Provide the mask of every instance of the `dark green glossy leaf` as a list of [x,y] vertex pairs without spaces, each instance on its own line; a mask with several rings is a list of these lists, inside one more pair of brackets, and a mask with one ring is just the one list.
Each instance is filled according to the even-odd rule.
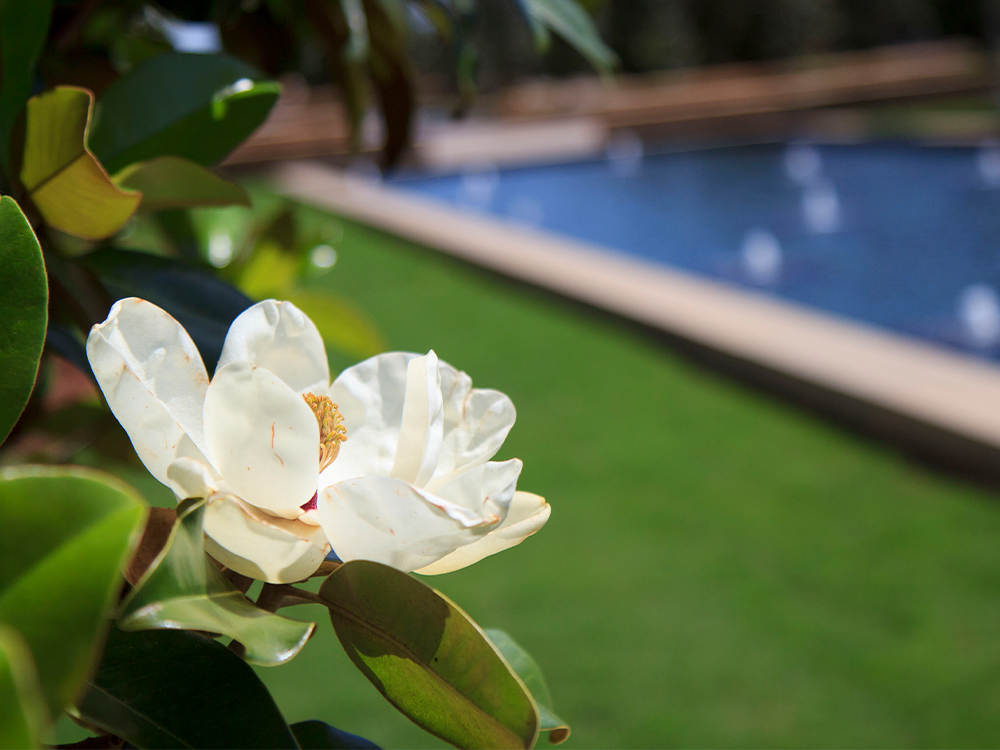
[[329,609],[335,631],[352,661],[391,703],[421,727],[461,748],[527,748],[532,746],[538,734],[538,717],[533,699],[475,623],[451,601],[414,578],[388,566],[368,561],[351,561],[331,574],[318,591]]
[[261,79],[258,71],[239,60],[223,55],[166,53],[148,60],[108,88],[101,97],[99,115],[90,139],[90,147],[110,172],[115,173],[132,163],[166,155],[181,156],[205,167],[217,163],[245,139],[266,119],[280,92],[279,84]]
[[0,0],[0,165],[5,173],[10,174],[10,139],[11,131],[31,92],[35,64],[42,51],[51,18],[52,0]]
[[61,86],[31,98],[28,102],[24,154],[20,177],[33,202],[49,225],[63,232],[86,239],[95,240],[109,237],[120,229],[136,211],[142,194],[125,191],[116,186],[86,145],[94,96],[87,89]]
[[252,304],[251,300],[235,288],[220,280],[204,268],[185,261],[130,251],[107,249],[87,255],[83,262],[101,281],[114,300],[134,296],[148,300],[164,309],[176,318],[192,337],[203,357],[209,373],[213,372],[230,325],[237,316]]
[[29,398],[34,385],[46,332],[48,291],[44,263],[37,239],[17,204],[12,198],[5,196],[0,199],[0,349],[3,353],[3,367],[0,371],[0,443],[4,440],[14,426]]
[[105,320],[113,302],[103,285],[93,272],[84,265],[79,258],[64,256],[54,251],[45,256],[49,285],[50,309],[50,327],[61,324],[68,326],[75,325],[78,329],[79,340],[83,343],[92,326]]
[[235,205],[250,206],[250,201],[245,191],[238,185],[222,178],[203,167],[189,160],[173,156],[162,156],[143,162],[138,162],[127,167],[113,177],[113,181],[122,188],[142,192],[141,209],[148,211],[194,207],[209,207]]
[[169,245],[180,257],[194,261],[203,260],[201,251],[199,238],[189,211],[182,209],[159,211],[155,216],[156,223],[165,236]]
[[546,35],[539,32],[538,27],[542,25],[557,33],[584,57],[597,70],[606,73],[611,72],[619,63],[617,56],[602,40],[590,15],[576,0],[518,0],[532,27],[536,41],[545,44]]
[[226,635],[244,644],[246,660],[262,666],[273,666],[290,660],[302,649],[314,629],[315,624],[290,619],[257,608],[225,578],[204,551],[203,523],[205,500],[186,503],[179,507],[177,520],[163,550],[123,604],[117,623],[124,630],[174,629],[199,630]]
[[81,684],[93,666],[110,611],[122,582],[120,571],[142,521],[144,505],[131,489],[109,475],[81,468],[21,467],[0,472],[0,620],[20,632],[30,648],[50,715],[57,715],[78,693]]
[[0,624],[0,708],[0,748],[22,748],[37,747],[41,736],[51,723],[28,646],[16,630]]
[[83,342],[78,339],[72,327],[66,324],[50,323],[46,332],[45,343],[50,350],[58,354],[82,371],[96,383],[96,379],[90,367]]
[[308,720],[291,725],[291,730],[302,750],[379,750],[378,746],[364,738],[338,729],[324,722],[315,720]]
[[82,718],[140,748],[297,748],[296,743],[268,691],[249,665],[219,643],[201,634],[166,630],[125,633],[113,627],[109,634],[103,657],[94,676],[87,681],[87,690],[77,707]]
[[552,697],[540,667],[531,655],[518,644],[504,631],[495,629],[487,629],[483,632],[500,652],[531,693],[535,700],[539,709],[540,731],[549,733],[550,744],[559,744],[570,737],[570,726],[552,712]]

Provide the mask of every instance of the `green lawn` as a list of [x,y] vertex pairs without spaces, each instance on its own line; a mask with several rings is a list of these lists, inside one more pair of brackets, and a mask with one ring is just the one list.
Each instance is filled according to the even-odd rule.
[[[698,368],[657,343],[609,322],[364,227],[347,224],[335,269],[319,286],[349,297],[373,315],[393,348],[436,353],[472,375],[476,384],[505,390],[518,408],[518,421],[499,457],[519,456],[526,463],[519,487],[546,495],[554,509],[548,527],[519,547],[455,573],[430,580],[486,627],[505,628],[536,656],[547,674],[559,714],[574,726],[566,747],[997,746],[1000,742],[1000,505],[995,497],[911,464],[891,451]],[[322,611],[299,610],[321,621],[318,635],[290,665],[261,672],[290,721],[318,717],[389,747],[441,747],[391,708],[345,658]]]

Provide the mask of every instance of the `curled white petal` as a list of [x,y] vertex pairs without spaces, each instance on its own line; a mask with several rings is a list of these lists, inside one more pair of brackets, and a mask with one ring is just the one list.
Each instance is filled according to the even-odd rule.
[[300,395],[265,368],[234,362],[218,369],[209,387],[205,402],[205,430],[211,461],[231,491],[251,504],[287,518],[296,518],[300,513],[299,507],[308,501],[316,491],[318,476],[319,430],[315,415]]
[[168,485],[179,499],[196,498],[206,498],[219,491],[220,478],[213,468],[203,461],[187,457],[182,457],[173,461],[167,468]]
[[546,522],[550,516],[551,508],[542,497],[530,493],[517,491],[515,494],[506,518],[503,523],[475,542],[462,547],[432,563],[416,570],[418,574],[431,575],[443,574],[466,567],[487,557],[519,544],[525,539],[539,530]]
[[186,442],[194,443],[184,453],[205,452],[202,410],[209,381],[200,355],[190,336],[174,318],[157,306],[138,298],[126,298],[115,303],[106,321],[92,329],[87,342],[88,358],[111,409],[130,437],[138,455],[154,477],[166,484],[166,468],[177,455],[179,446]]
[[243,575],[272,583],[288,583],[305,579],[317,569],[330,549],[321,528],[297,521],[274,517],[247,504],[232,495],[218,495],[211,497],[205,511],[204,524],[206,551],[225,566]]
[[324,395],[330,384],[329,367],[322,339],[314,323],[292,303],[284,301],[265,300],[250,307],[236,318],[229,329],[216,371],[231,363],[241,363],[268,369],[298,394],[310,392]]
[[516,484],[523,466],[519,458],[503,462],[487,462],[459,475],[437,491],[436,495],[485,518],[495,516],[501,521],[505,519],[511,502],[516,490]]
[[432,480],[425,486],[433,492],[460,474],[492,458],[500,448],[516,419],[516,412],[512,402],[504,393],[490,389],[473,389],[471,377],[445,362],[439,362],[444,415],[443,442],[439,458]]
[[407,364],[407,374],[405,395],[394,463],[389,475],[422,488],[433,474],[440,455],[443,433],[443,411],[440,376],[437,355],[431,350],[426,356],[411,358]]
[[388,477],[367,476],[338,483],[320,491],[317,509],[321,525],[336,554],[343,560],[365,559],[383,563],[404,571],[411,571],[430,564],[460,547],[476,540],[502,519],[496,516],[485,517],[446,500],[423,492],[400,480]]

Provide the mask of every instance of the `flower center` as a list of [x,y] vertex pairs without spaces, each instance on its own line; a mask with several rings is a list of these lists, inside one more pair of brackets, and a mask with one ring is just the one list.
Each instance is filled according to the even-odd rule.
[[339,452],[340,446],[347,438],[346,428],[343,424],[343,418],[338,409],[337,404],[333,403],[329,397],[307,393],[302,396],[315,415],[319,426],[320,433],[319,456],[319,470],[322,471],[334,462]]
[[312,496],[313,497],[299,508],[304,511],[316,510],[318,506],[318,491]]

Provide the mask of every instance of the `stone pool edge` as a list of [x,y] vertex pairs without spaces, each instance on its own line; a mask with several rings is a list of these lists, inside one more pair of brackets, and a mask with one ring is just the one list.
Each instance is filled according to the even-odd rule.
[[893,442],[911,452],[1000,485],[1000,367],[917,340],[572,239],[505,222],[484,214],[471,214],[315,163],[290,161],[270,172],[279,189],[287,196],[337,213],[514,279],[564,296],[659,331],[710,364]]

